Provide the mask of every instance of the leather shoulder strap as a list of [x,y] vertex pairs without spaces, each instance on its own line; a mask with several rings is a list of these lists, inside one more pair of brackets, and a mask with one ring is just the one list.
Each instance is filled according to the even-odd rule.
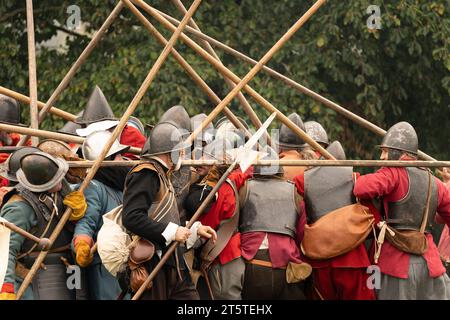
[[210,240],[205,244],[201,252],[202,264],[202,269],[206,270],[209,266],[218,256],[226,246],[238,227],[239,217],[239,208],[240,210],[239,201],[239,196],[237,188],[235,184],[231,180],[227,179],[226,181],[232,188],[234,192],[235,202],[235,211],[233,214],[233,216],[228,219],[221,222],[217,231],[217,240],[215,244]]
[[158,201],[162,200],[164,196],[167,192],[166,191],[168,187],[167,183],[168,182],[164,180],[165,174],[159,165],[155,164],[153,161],[151,161],[137,165],[130,170],[129,174],[136,173],[141,171],[145,169],[150,170],[156,172],[160,181],[160,188],[158,193],[156,197],[157,201]]

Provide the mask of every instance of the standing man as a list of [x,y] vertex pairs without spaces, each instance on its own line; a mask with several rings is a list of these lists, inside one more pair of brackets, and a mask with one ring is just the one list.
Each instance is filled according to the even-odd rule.
[[[257,166],[254,170],[254,178],[246,181],[240,192],[241,210],[239,229],[241,233],[241,252],[246,264],[243,293],[243,298],[247,300],[255,300],[278,299],[301,300],[305,299],[302,282],[311,274],[311,266],[301,260],[299,247],[304,221],[301,217],[303,213],[300,207],[301,198],[297,192],[295,185],[291,182],[283,179],[283,168],[278,165],[272,165],[267,167]],[[262,160],[279,160],[278,155],[272,148],[268,147],[264,150],[268,153]],[[297,277],[291,277],[294,273]]]
[[[68,170],[68,165],[64,160],[53,157],[43,152],[36,152],[21,157],[21,166],[16,175],[20,184],[4,197],[0,216],[12,223],[40,238],[44,237],[48,238],[55,228],[64,211],[63,199],[61,195],[62,181]],[[39,269],[32,282],[25,292],[23,299],[52,300],[75,300],[75,290],[67,288],[67,272],[63,259],[71,260],[70,244],[73,233],[73,225],[69,222],[62,230],[43,262],[45,268]],[[29,240],[16,233],[12,233],[10,239],[9,260],[5,281],[0,292],[0,299],[15,299],[15,294],[40,251],[36,243]],[[80,208],[75,209],[70,219],[82,216],[86,208],[85,204]]]
[[[429,171],[422,168],[408,167],[385,167],[372,174],[362,176],[357,180],[354,190],[354,194],[361,199],[379,199],[381,203],[380,216],[381,221],[387,224],[387,234],[391,228],[398,233],[397,237],[387,237],[379,252],[378,265],[381,272],[381,287],[378,291],[378,298],[383,300],[402,299],[414,300],[419,299],[450,299],[450,281],[446,273],[431,233],[436,213],[446,224],[450,226],[450,196],[448,190],[441,181],[433,177]],[[386,134],[381,145],[381,160],[416,160],[418,151],[418,140],[416,132],[408,122],[400,122],[391,127]],[[413,246],[407,243],[400,243],[403,237],[412,240],[422,246]]]
[[[198,223],[187,229],[180,224],[180,217],[172,183],[170,181],[170,173],[178,166],[184,147],[181,134],[175,122],[159,122],[151,132],[143,151],[142,158],[147,162],[133,168],[128,175],[125,184],[124,200],[122,221],[125,228],[131,232],[151,242],[155,245],[156,252],[150,260],[144,263],[149,273],[154,268],[173,240],[182,244],[191,236],[195,239],[199,235],[207,238],[216,237],[215,231],[210,228],[202,226]],[[153,299],[157,300],[174,299],[198,299],[198,294],[193,284],[183,257],[186,248],[179,245],[175,251],[153,281],[151,289],[144,292],[142,299]]]
[[[368,276],[366,270],[371,264],[363,242],[354,249],[336,257],[324,260],[306,259],[313,266],[313,281],[314,289],[312,295],[325,300],[375,300],[375,292],[366,285]],[[354,180],[356,177],[352,167],[323,167],[312,168],[297,176],[294,181],[300,194],[304,197],[304,203],[308,224],[312,224],[329,213],[337,209],[356,203],[353,193]],[[345,153],[340,143],[336,140],[326,149],[338,160],[346,160]]]

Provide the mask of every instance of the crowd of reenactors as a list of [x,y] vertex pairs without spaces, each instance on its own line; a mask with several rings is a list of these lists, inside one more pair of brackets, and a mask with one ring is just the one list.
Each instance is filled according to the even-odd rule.
[[[449,176],[445,170],[439,180],[429,169],[417,167],[383,167],[373,173],[362,175],[349,166],[251,166],[243,172],[238,166],[220,186],[198,220],[189,228],[185,227],[225,173],[248,138],[226,118],[208,126],[189,145],[187,137],[207,118],[205,114],[190,115],[182,105],[167,109],[156,124],[144,126],[138,119],[132,116],[104,160],[119,161],[142,160],[135,166],[101,166],[83,193],[78,190],[89,169],[69,166],[67,161],[97,160],[119,122],[100,88],[96,87],[76,120],[65,125],[59,132],[85,137],[83,145],[47,139],[34,146],[14,147],[20,139],[19,134],[0,132],[1,198],[0,218],[40,238],[49,238],[67,207],[72,209],[71,215],[20,299],[102,300],[131,299],[174,242],[179,244],[140,298],[145,299],[223,299],[227,300],[298,299],[346,300],[363,299],[450,299],[450,280],[445,269],[449,253],[437,245],[449,236],[450,214]],[[37,243],[16,232],[10,232],[7,266],[0,292],[0,300],[13,300],[42,249]],[[327,160],[284,124],[279,129],[279,139],[258,148],[259,160]],[[418,139],[414,128],[408,122],[399,122],[390,128],[379,146],[382,160],[416,160],[418,156]],[[317,121],[303,121],[296,112],[287,117],[337,159],[346,160],[345,151],[339,141],[331,141],[324,127]],[[353,241],[352,226],[339,220],[336,211],[351,208],[367,216],[370,223],[358,241]],[[0,94],[0,122],[20,125],[20,106],[14,99]],[[81,285],[75,288],[68,286],[68,266],[79,266]],[[180,164],[187,159],[216,161],[213,165],[188,166]],[[114,239],[123,236],[130,240],[119,248]],[[311,247],[328,254],[314,257]],[[130,152],[130,147],[142,148],[140,155]],[[251,129],[243,119],[239,119],[247,129]],[[332,230],[328,235],[316,230]]]

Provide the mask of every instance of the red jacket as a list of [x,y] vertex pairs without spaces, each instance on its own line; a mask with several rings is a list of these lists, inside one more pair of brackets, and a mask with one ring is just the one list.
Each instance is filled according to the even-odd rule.
[[[388,216],[388,202],[394,202],[400,200],[407,194],[409,187],[408,175],[405,168],[400,168],[391,167],[387,168],[382,168],[375,173],[362,176],[357,180],[354,190],[354,195],[362,199],[373,199],[379,197],[384,197],[384,206],[386,215]],[[389,242],[385,241],[382,247],[378,265],[383,273],[394,277],[407,279],[409,270],[409,254],[403,252],[392,246]],[[428,244],[428,248],[422,257],[426,260],[430,277],[434,278],[440,276],[445,273],[445,269],[440,259],[439,254],[431,234],[427,234]],[[438,206],[437,211],[439,215],[446,224],[450,226],[450,193],[441,181],[435,178],[438,189]],[[376,221],[380,219],[379,213],[377,213]]]
[[[313,268],[322,268],[326,267],[341,268],[366,268],[371,265],[364,243],[362,243],[356,248],[345,254],[336,257],[331,259],[323,260],[315,260],[309,259],[305,256],[305,260],[309,262]],[[300,195],[304,196],[305,191],[304,174],[300,174],[294,178],[294,182]],[[305,207],[306,215],[308,214]],[[305,205],[303,200],[303,202],[303,208]]]
[[[126,125],[122,132],[120,139],[121,144],[139,148],[143,148],[145,144],[146,140],[145,136],[143,136],[139,130],[131,126],[127,125]],[[135,154],[129,153],[125,153],[124,156],[133,160],[137,160],[139,159]]]
[[[221,221],[231,218],[235,211],[236,201],[233,189],[228,183],[224,183],[218,190],[216,200],[213,202],[209,211],[201,216],[199,220],[203,225],[207,225],[216,230],[217,230]],[[241,234],[238,232],[232,236],[225,247],[219,255],[218,259],[221,264],[225,264],[241,256]],[[227,178],[234,182],[238,190],[242,187],[245,182],[252,174],[252,170],[248,169],[245,174],[239,170],[235,170]]]

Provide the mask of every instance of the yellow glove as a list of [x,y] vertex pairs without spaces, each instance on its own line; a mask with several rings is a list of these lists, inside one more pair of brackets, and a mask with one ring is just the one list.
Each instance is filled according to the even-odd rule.
[[93,260],[93,256],[91,253],[91,246],[84,240],[81,239],[77,241],[75,245],[76,259],[77,264],[82,267],[86,267],[90,265],[91,264]]
[[0,300],[16,300],[16,296],[15,293],[2,292],[1,294],[0,292]]
[[86,211],[87,207],[87,204],[83,193],[79,191],[73,191],[64,198],[63,202],[64,204],[72,209],[72,213],[69,219],[71,221],[77,221],[81,219],[84,215]]

